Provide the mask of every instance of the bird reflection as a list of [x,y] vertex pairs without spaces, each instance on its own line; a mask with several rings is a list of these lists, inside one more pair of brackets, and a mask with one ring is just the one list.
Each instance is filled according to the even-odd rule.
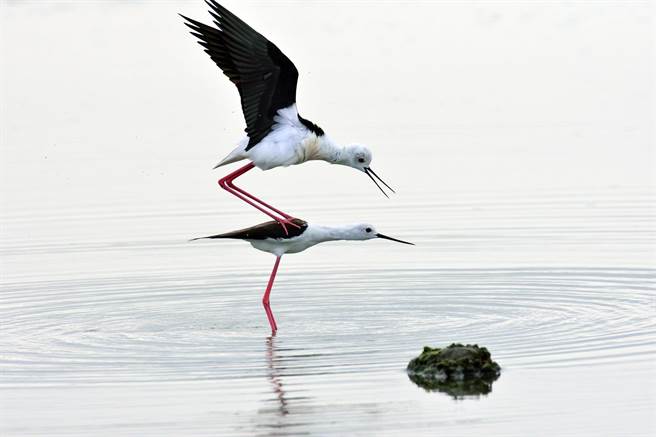
[[281,369],[276,367],[276,360],[275,335],[268,337],[266,342],[267,346],[267,351],[266,355],[267,359],[268,374],[268,378],[270,381],[279,404],[277,410],[279,416],[284,417],[289,413],[281,376]]
[[307,435],[311,432],[305,429],[307,417],[313,414],[312,397],[304,396],[298,393],[307,392],[295,377],[293,368],[299,368],[293,362],[298,359],[304,362],[310,355],[299,353],[303,350],[286,347],[273,335],[266,338],[266,377],[273,392],[273,396],[269,393],[265,400],[266,406],[257,410],[258,417],[256,427],[258,436],[277,436],[286,435],[290,432],[294,435]]

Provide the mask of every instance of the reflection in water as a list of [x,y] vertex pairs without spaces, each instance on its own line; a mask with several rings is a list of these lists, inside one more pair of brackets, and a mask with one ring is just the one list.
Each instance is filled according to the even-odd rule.
[[449,380],[443,381],[432,378],[427,378],[417,373],[409,373],[408,376],[415,384],[427,391],[438,391],[449,395],[454,399],[477,398],[483,395],[491,394],[493,382],[498,379],[498,375],[489,379],[455,380]]
[[[293,435],[305,435],[309,433],[299,429],[304,424],[303,420],[304,414],[311,414],[311,409],[305,408],[301,405],[306,405],[311,398],[303,396],[296,396],[290,397],[283,381],[288,366],[281,365],[288,357],[281,357],[277,354],[282,350],[276,346],[275,334],[266,338],[266,350],[267,378],[273,391],[273,397],[267,395],[266,402],[275,404],[275,406],[258,409],[258,416],[262,422],[258,423],[257,428],[266,430],[262,435],[271,436],[289,435],[289,431],[293,428]],[[295,409],[297,414],[291,415],[289,400],[296,401]]]
[[283,417],[290,413],[287,406],[287,401],[285,398],[285,393],[279,368],[276,367],[276,351],[274,341],[275,343],[275,333],[272,336],[268,337],[266,342],[267,346],[266,358],[267,358],[268,377],[270,381],[279,404],[277,409],[278,415]]

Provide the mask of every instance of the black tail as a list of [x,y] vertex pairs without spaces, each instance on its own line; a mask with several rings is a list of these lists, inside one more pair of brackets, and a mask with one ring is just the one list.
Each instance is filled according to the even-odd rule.
[[202,239],[211,239],[230,238],[236,238],[233,236],[228,235],[230,234],[219,234],[215,235],[202,237],[199,237],[193,238],[189,240],[190,242]]

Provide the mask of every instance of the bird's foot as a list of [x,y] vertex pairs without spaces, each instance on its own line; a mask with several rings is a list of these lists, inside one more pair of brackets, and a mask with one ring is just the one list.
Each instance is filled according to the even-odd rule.
[[276,221],[281,225],[287,236],[289,235],[289,232],[286,226],[287,225],[289,225],[300,229],[302,227],[301,226],[293,222],[294,218],[286,215],[285,218],[277,218]]

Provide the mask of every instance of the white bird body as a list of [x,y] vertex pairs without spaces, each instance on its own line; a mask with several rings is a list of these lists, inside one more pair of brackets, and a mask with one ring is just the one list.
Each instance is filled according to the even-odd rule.
[[216,167],[218,167],[245,159],[249,160],[257,167],[263,170],[300,164],[312,160],[321,160],[336,164],[341,163],[344,148],[337,145],[325,134],[320,136],[313,132],[300,122],[295,104],[277,111],[271,131],[256,146],[247,150],[250,139],[247,135],[241,140],[236,148],[222,160]]
[[293,219],[294,224],[298,226],[290,230],[290,233],[285,233],[276,221],[271,221],[240,230],[203,238],[218,239],[216,238],[240,239],[248,242],[256,249],[271,253],[278,257],[286,254],[299,253],[317,244],[324,242],[342,240],[353,240],[358,241],[380,238],[391,240],[407,244],[412,244],[403,241],[388,237],[377,232],[373,225],[364,223],[336,226],[324,226],[311,224],[299,219]]
[[[290,238],[268,238],[261,240],[252,239],[247,240],[254,248],[280,256],[287,254],[299,253],[313,246],[323,242],[342,240],[362,240],[376,237],[372,225],[358,224],[336,227],[332,227],[308,224],[306,230],[300,235]],[[370,229],[368,237],[366,229]]]

